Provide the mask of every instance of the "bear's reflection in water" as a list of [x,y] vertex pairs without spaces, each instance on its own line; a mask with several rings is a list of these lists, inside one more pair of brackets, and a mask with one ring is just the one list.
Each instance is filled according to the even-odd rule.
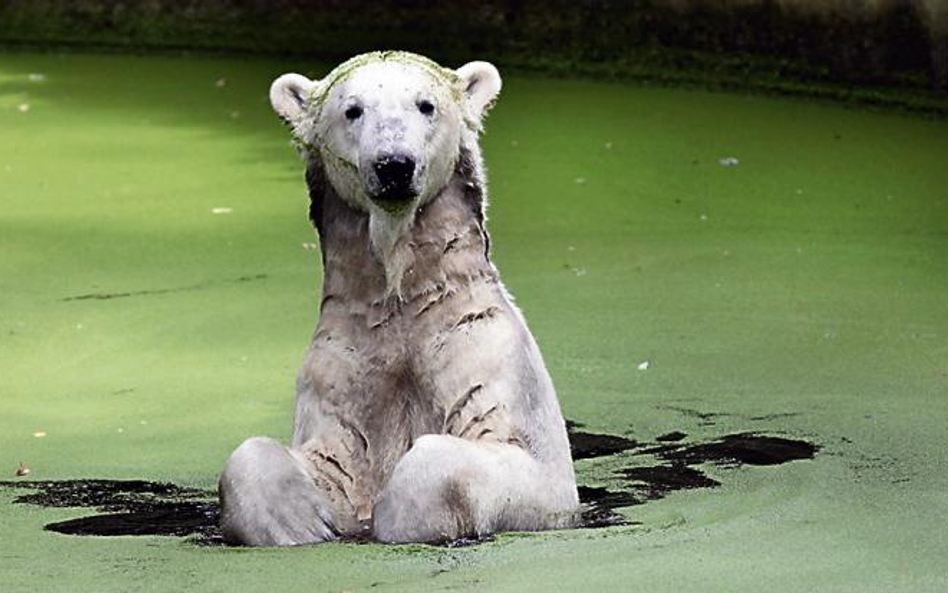
[[[629,519],[615,510],[659,499],[679,490],[717,487],[721,483],[706,474],[699,466],[709,463],[731,468],[747,465],[770,466],[797,460],[813,459],[820,447],[808,441],[751,433],[739,433],[704,442],[688,442],[686,434],[678,431],[657,437],[654,442],[640,442],[620,436],[587,432],[580,423],[567,422],[574,460],[602,458],[619,454],[625,465],[615,470],[609,487],[579,486],[579,493],[584,506],[580,528],[597,528],[630,524]],[[89,536],[152,535],[187,537],[198,545],[222,545],[218,524],[219,516],[216,492],[142,480],[90,480],[0,482],[1,488],[30,490],[14,498],[15,503],[64,508],[95,508],[100,514],[49,524],[44,528],[58,533]],[[482,540],[463,540],[443,543],[453,546],[475,544]],[[642,465],[642,458],[650,458],[654,463]]]

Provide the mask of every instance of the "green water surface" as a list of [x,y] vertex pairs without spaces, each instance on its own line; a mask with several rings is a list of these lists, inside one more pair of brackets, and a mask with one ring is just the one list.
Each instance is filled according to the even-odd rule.
[[[13,492],[0,490],[0,591],[425,591],[456,589],[495,591],[946,591],[948,583],[948,122],[813,102],[601,83],[509,77],[482,141],[489,170],[493,256],[542,347],[566,415],[591,429],[646,440],[676,429],[697,440],[751,430],[812,440],[824,447],[816,459],[773,467],[707,468],[723,488],[683,492],[626,511],[637,524],[607,529],[503,536],[471,548],[334,544],[292,549],[229,549],[162,537],[79,538],[43,531],[44,524],[90,513],[11,504]],[[321,271],[298,159],[265,96],[271,78],[290,69],[320,75],[326,68],[257,59],[9,54],[0,54],[0,480],[11,479],[19,461],[31,468],[30,479],[137,478],[210,488],[231,450],[250,435],[290,436],[295,373],[316,321]],[[579,478],[587,485],[609,485],[617,459],[578,461]]]

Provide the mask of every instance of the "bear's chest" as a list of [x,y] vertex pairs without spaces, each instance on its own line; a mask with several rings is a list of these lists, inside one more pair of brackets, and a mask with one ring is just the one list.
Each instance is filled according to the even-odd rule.
[[516,324],[494,278],[485,276],[461,285],[452,284],[408,302],[372,305],[349,302],[327,303],[301,374],[301,385],[312,392],[308,395],[319,400],[324,411],[356,419],[372,434],[400,433],[410,440],[422,434],[442,432],[446,412],[470,385],[491,379],[480,374],[490,373],[492,357],[503,356],[502,349],[490,347],[495,341],[509,342],[510,326]]

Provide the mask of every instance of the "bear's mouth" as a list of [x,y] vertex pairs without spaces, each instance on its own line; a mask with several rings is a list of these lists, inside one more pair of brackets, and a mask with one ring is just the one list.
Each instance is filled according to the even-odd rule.
[[371,196],[372,200],[383,209],[389,211],[398,211],[403,209],[413,201],[419,193],[410,186],[399,186],[387,185]]

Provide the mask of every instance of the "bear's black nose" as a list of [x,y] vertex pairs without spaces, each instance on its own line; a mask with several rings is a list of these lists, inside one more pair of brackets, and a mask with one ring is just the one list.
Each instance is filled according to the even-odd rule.
[[409,157],[401,155],[392,155],[379,158],[373,167],[380,186],[379,192],[376,197],[383,200],[402,200],[414,197],[414,192],[412,184],[415,167],[415,161]]

